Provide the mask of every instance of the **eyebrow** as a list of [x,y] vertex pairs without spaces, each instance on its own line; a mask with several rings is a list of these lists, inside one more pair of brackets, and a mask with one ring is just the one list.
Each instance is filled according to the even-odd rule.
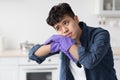
[[53,26],[53,28],[55,29],[59,26],[57,25]]
[[[59,23],[61,22],[62,23],[67,20],[69,19],[67,18],[63,18]],[[55,25],[54,28],[56,29],[58,26],[59,25]]]

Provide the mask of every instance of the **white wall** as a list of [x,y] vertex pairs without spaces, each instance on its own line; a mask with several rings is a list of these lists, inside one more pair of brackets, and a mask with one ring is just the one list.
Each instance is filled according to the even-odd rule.
[[94,13],[94,0],[0,0],[0,34],[3,35],[4,39],[4,47],[8,49],[12,49],[19,48],[19,44],[27,40],[30,42],[35,43],[43,43],[48,37],[54,33],[56,33],[54,29],[48,25],[47,26],[46,20],[49,11],[52,6],[59,3],[60,2],[68,2],[71,6],[73,10],[78,16],[81,21],[85,21],[88,25],[93,26],[97,26],[98,24],[98,20],[95,14]]

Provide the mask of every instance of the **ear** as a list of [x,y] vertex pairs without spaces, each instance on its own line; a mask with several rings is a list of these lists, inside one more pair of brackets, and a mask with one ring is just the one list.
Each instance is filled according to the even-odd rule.
[[74,19],[78,24],[79,22],[78,16],[74,16]]

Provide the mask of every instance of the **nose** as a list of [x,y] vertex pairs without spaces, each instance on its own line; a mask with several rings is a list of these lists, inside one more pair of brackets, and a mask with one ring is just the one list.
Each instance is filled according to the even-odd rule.
[[64,34],[65,33],[69,31],[69,29],[68,28],[64,26],[63,29]]

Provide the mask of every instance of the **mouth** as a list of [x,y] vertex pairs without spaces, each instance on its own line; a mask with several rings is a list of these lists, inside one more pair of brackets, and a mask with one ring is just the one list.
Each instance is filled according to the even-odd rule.
[[71,32],[67,34],[66,37],[71,37],[72,36],[72,32]]

